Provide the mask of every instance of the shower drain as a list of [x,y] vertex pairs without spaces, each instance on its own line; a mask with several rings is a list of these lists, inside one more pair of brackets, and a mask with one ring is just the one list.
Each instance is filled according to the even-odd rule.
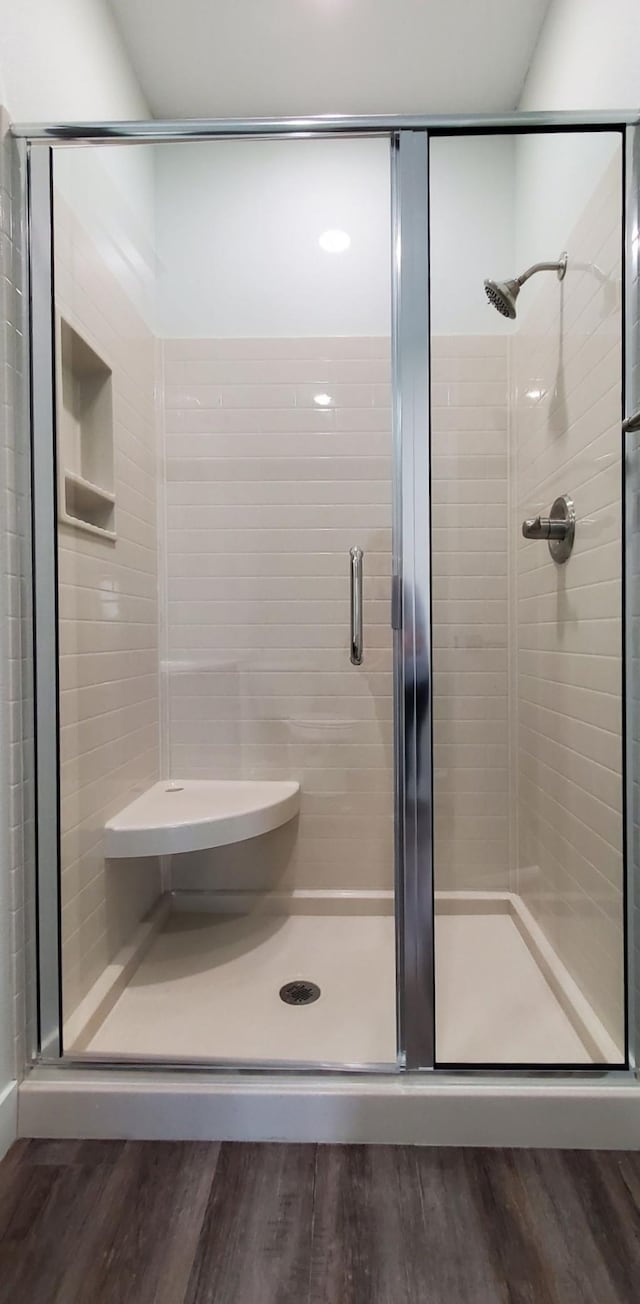
[[316,1001],[321,996],[321,988],[312,982],[303,980],[298,980],[287,983],[280,988],[279,995],[282,1001],[291,1005],[308,1005]]

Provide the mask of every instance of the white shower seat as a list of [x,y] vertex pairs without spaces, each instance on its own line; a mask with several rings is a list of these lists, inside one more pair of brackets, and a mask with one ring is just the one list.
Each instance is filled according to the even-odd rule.
[[126,806],[105,824],[105,855],[108,859],[169,855],[227,845],[266,833],[293,819],[300,808],[300,784],[294,781],[166,780],[155,784]]

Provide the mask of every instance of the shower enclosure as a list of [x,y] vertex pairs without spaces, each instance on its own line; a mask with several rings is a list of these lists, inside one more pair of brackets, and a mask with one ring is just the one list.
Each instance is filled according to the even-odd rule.
[[35,1057],[50,1063],[408,1070],[630,1070],[635,1065],[633,895],[637,843],[636,716],[637,432],[638,372],[636,127],[629,121],[519,115],[518,119],[130,124],[24,128],[30,318],[37,829]]

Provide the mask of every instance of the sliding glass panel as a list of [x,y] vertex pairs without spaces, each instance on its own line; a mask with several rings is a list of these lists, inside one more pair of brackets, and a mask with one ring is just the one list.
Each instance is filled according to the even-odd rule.
[[620,1064],[624,1059],[623,773],[621,615],[622,147],[619,133],[569,133],[435,139],[431,146],[431,305],[432,401],[436,1047],[439,1064],[552,1065]]
[[389,141],[371,140],[206,143],[74,150],[55,158],[55,227],[58,412],[62,913],[65,1049],[76,1054],[217,1061],[358,1064],[395,1063],[392,639],[390,626],[391,492]]

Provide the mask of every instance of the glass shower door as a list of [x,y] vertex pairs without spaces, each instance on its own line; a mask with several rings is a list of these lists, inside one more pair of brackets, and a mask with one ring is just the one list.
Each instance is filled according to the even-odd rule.
[[[243,1063],[395,1064],[395,999],[393,675],[391,621],[391,483],[389,141],[372,139],[208,142],[58,151],[53,162],[56,316],[61,825],[61,948],[65,1050],[75,1056]],[[283,818],[263,814],[277,785],[300,785]],[[203,840],[212,802],[222,815]]]
[[622,136],[618,133],[515,134],[432,139],[430,143],[431,381],[436,1057],[438,1064],[556,1066],[622,1065],[625,1060],[622,609],[622,528],[620,419],[622,391]]
[[[609,131],[457,136],[405,130],[392,137],[393,229],[389,223],[389,139],[188,141],[54,151],[55,377],[36,394],[36,626],[57,636],[37,637],[39,720],[49,719],[56,752],[39,744],[40,933],[47,1048],[56,1044],[59,924],[64,1048],[75,1056],[233,1064],[393,1065],[398,1001],[400,1063],[410,1068],[457,1065],[618,1066],[625,1058],[621,595],[621,135]],[[171,842],[166,829],[199,822],[173,816],[197,789],[210,825],[212,797],[246,801],[233,837]],[[50,351],[52,268],[42,277],[45,240],[31,267],[40,362]],[[47,221],[49,189],[45,153],[30,180]],[[46,587],[54,532],[57,544],[57,612]],[[576,516],[572,551],[562,558],[563,513]],[[395,275],[392,405],[390,251]],[[58,678],[58,719],[43,693]]]

